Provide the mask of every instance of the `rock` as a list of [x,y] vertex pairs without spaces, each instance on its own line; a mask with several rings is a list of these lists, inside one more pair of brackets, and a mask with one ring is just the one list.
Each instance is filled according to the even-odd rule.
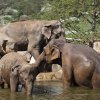
[[62,78],[62,69],[57,72],[55,74],[56,79],[57,79],[61,80]]
[[94,49],[98,52],[100,53],[100,42],[94,42],[94,46],[93,49]]
[[54,64],[52,66],[52,72],[56,72],[62,69],[60,65]]
[[62,70],[57,71],[59,72],[54,72],[42,73],[38,74],[36,78],[36,81],[44,81],[57,80],[61,80],[62,78]]

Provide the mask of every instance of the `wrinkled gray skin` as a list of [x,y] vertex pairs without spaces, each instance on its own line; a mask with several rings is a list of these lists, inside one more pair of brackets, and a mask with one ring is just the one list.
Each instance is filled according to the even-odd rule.
[[[9,23],[6,25],[0,28],[0,40],[2,40],[2,42],[3,48],[5,52],[17,51],[21,51],[26,50],[36,59],[43,50],[43,48],[51,39],[60,38],[64,38],[64,31],[62,27],[60,22],[56,20],[50,20],[52,21],[44,20],[28,20],[24,21],[20,21]],[[41,70],[42,71],[51,71],[51,66],[45,61],[43,61],[41,65],[42,66],[44,66],[45,65],[49,67],[42,67]],[[0,43],[1,45],[1,41]]]
[[26,51],[18,51],[16,52],[26,57],[28,63],[29,61],[30,63],[31,55],[31,54]]
[[44,47],[45,55],[46,53],[46,58],[49,63],[51,62],[52,63],[60,64],[62,66],[63,72],[63,78],[64,88],[67,88],[71,86],[83,86],[95,89],[100,89],[100,56],[96,51],[89,47],[83,44],[76,44],[66,43],[64,40],[60,39],[53,39],[55,40],[51,40],[48,44],[48,45]]
[[[43,48],[48,42],[50,40],[54,38],[59,38],[64,37],[64,31],[61,26],[61,23],[59,21],[55,20],[50,21],[44,20],[27,20],[25,21],[21,21],[9,23],[1,28],[0,29],[0,40],[4,40],[3,41],[2,45],[7,39],[6,43],[6,47],[4,47],[5,51],[8,52],[15,49],[15,51],[21,51],[18,49],[24,49],[26,50],[27,48],[27,44],[28,46],[28,51],[32,53],[31,54],[35,57],[36,57],[42,52]],[[25,46],[26,44],[26,48]]]
[[26,58],[23,56],[17,53],[13,52],[9,53],[3,56],[0,61],[0,84],[3,89],[4,87],[4,83],[7,83],[11,90],[11,92],[15,92],[18,91],[18,86],[19,82],[21,84],[25,84],[25,87],[27,95],[31,95],[32,93],[33,86],[33,82],[35,79],[32,74],[34,72],[32,72],[34,69],[33,65],[28,64]]

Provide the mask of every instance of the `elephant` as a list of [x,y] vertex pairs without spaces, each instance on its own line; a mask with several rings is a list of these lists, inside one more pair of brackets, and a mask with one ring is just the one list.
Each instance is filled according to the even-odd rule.
[[[32,95],[33,85],[33,83],[35,79],[35,76],[34,78],[32,72],[36,70],[35,69],[35,65],[34,64],[30,64],[28,63],[26,58],[18,53],[14,52],[10,52],[12,53],[9,53],[3,56],[0,61],[0,84],[3,89],[4,87],[5,82],[11,90],[12,93],[18,91],[20,85],[20,89],[22,85],[24,87],[25,87],[27,95]],[[34,76],[35,74],[35,72],[34,72]]]
[[[0,28],[0,32],[3,34],[0,34],[0,36],[2,36],[10,38],[12,40],[10,40],[6,38],[8,41],[9,42],[13,42],[11,41],[15,42],[15,45],[14,45],[13,45],[13,49],[18,49],[17,51],[21,51],[19,49],[23,49],[19,47],[25,45],[25,41],[27,46],[28,43],[28,51],[32,53],[34,57],[37,57],[38,54],[42,52],[43,48],[48,42],[49,41],[54,38],[57,38],[64,37],[64,31],[62,27],[61,28],[61,23],[59,21],[55,20],[47,21],[49,20],[26,20],[24,21],[18,21],[9,23],[6,25]],[[9,43],[8,48],[10,45]],[[35,50],[35,54],[34,52]],[[26,51],[26,48],[25,49]],[[14,47],[15,46],[15,48]]]
[[47,62],[53,64],[57,64],[61,65],[63,73],[62,77],[63,79],[63,85],[65,89],[71,87],[77,86],[86,87],[93,89],[100,89],[100,57],[99,53],[98,53],[93,49],[92,48],[87,46],[83,44],[76,44],[70,43],[66,43],[66,41],[62,39],[53,39],[44,47],[43,54],[42,53],[41,58],[45,58]]
[[[31,57],[32,57],[30,53],[26,51],[18,51],[16,52],[26,57],[28,63],[30,63]],[[33,63],[34,63],[34,62],[33,61]]]
[[[27,50],[37,61],[37,59],[39,55],[43,50],[43,47],[46,46],[49,41],[53,39],[60,38],[65,38],[65,34],[64,29],[63,29],[60,21],[56,20],[26,20],[22,21],[17,21],[9,23],[6,25],[0,28],[0,33],[1,33],[3,34],[0,34],[0,38],[2,36],[3,43],[1,44],[6,44],[3,47],[5,51],[5,52],[16,51],[21,51],[21,50],[23,51]],[[45,71],[51,71],[51,67],[45,60],[42,65],[47,64],[45,65],[49,67],[44,67],[44,70],[42,66],[42,70]],[[7,37],[5,40],[4,37]],[[7,39],[8,38],[10,39]]]

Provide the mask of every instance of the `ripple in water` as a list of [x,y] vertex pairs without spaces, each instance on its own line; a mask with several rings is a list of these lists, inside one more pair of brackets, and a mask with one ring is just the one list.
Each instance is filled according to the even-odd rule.
[[0,89],[0,100],[100,100],[100,90],[93,90],[77,87],[79,88],[71,88],[67,90],[63,90],[62,82],[36,82],[35,85],[33,92],[33,93],[32,97],[26,96],[24,93],[20,92],[19,92],[15,94],[11,94],[9,89]]

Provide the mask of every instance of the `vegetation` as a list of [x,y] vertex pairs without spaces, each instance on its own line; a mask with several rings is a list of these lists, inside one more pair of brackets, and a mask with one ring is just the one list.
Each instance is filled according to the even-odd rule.
[[[65,27],[66,33],[66,37],[72,38],[76,40],[76,39],[80,39],[82,43],[87,43],[87,41],[92,48],[93,46],[93,42],[97,40],[100,40],[100,4],[100,0],[0,0],[0,23],[4,24],[10,21],[17,20],[25,18],[32,19],[46,19],[50,20],[55,19],[60,20],[63,24],[64,29]],[[69,33],[71,34],[68,34]]]

